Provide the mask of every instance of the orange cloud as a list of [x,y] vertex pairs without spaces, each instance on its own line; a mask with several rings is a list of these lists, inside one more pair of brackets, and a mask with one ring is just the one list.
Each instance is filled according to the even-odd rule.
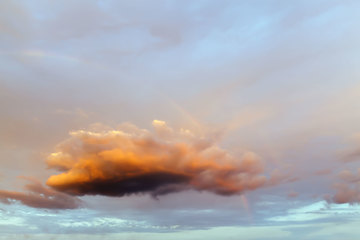
[[266,182],[266,177],[262,175],[264,168],[259,158],[253,153],[247,153],[240,159],[235,158],[217,145],[214,139],[199,136],[188,130],[182,129],[175,131],[162,121],[154,120],[155,134],[130,124],[124,124],[116,130],[107,129],[100,131],[86,131],[82,130],[71,132],[69,139],[58,145],[57,151],[49,156],[47,162],[49,167],[62,171],[60,174],[51,176],[47,182],[49,186],[59,191],[75,195],[93,195],[122,196],[131,194],[148,193],[154,196],[180,191],[186,189],[194,189],[200,191],[208,191],[223,195],[239,194],[245,191],[262,187]]

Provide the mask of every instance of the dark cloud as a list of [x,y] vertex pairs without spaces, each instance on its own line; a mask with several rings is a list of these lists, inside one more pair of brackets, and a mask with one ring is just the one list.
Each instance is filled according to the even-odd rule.
[[167,172],[155,172],[153,173],[145,173],[138,176],[130,177],[124,179],[115,177],[111,179],[96,179],[86,182],[75,182],[71,184],[55,186],[57,190],[66,192],[77,195],[81,195],[90,194],[97,195],[97,194],[109,196],[122,196],[132,194],[150,192],[154,195],[159,195],[183,190],[186,184],[188,184],[190,180],[190,176]]
[[30,180],[31,182],[24,187],[27,191],[26,193],[13,191],[0,190],[0,201],[4,203],[9,204],[13,203],[14,201],[18,201],[27,206],[36,208],[59,209],[72,209],[80,207],[82,201],[77,198],[64,193],[59,192],[43,186],[42,184],[35,180]]
[[141,193],[149,193],[154,196],[176,192],[186,189],[194,189],[200,191],[209,191],[221,195],[229,195],[238,194],[264,186],[266,182],[266,177],[261,175],[264,168],[262,163],[254,153],[247,153],[240,159],[236,159],[213,142],[213,139],[197,136],[192,131],[182,129],[176,132],[164,122],[155,120],[153,124],[156,130],[156,135],[134,126],[126,126],[127,131],[122,130],[90,131],[79,131],[71,132],[71,138],[60,144],[56,152],[50,155],[48,159],[48,166],[64,172],[60,174],[51,176],[46,183],[56,190],[75,195],[93,195],[120,196]]

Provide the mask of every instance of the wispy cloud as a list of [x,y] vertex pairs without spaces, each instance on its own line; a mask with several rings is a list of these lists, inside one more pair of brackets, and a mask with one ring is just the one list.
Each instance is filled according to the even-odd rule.
[[59,209],[72,209],[77,208],[81,206],[81,200],[77,198],[64,193],[59,192],[43,186],[41,183],[36,180],[27,178],[31,182],[24,187],[27,192],[20,192],[12,191],[0,190],[0,201],[7,204],[10,204],[18,201],[27,206],[36,208]]

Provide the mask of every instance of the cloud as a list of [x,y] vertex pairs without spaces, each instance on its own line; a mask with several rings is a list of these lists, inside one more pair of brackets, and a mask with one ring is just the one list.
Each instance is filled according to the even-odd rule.
[[333,187],[336,189],[336,194],[333,196],[332,201],[339,204],[348,203],[359,203],[360,201],[360,192],[358,187],[356,188],[353,187],[349,185],[342,183],[341,184],[337,184]]
[[20,201],[21,203],[30,207],[38,208],[57,209],[74,209],[80,207],[81,204],[81,200],[77,198],[64,193],[59,192],[43,186],[41,183],[36,180],[25,178],[31,182],[24,187],[28,191],[27,193],[12,191],[0,190],[0,201],[4,203],[9,204],[14,203],[14,201]]
[[155,133],[137,127],[131,124],[123,124],[116,130],[107,129],[103,130],[90,131],[78,130],[70,133],[71,137],[57,146],[57,152],[51,154],[47,160],[49,167],[59,170],[60,174],[51,176],[47,181],[48,185],[56,190],[74,195],[95,195],[120,196],[143,193],[148,193],[154,196],[177,192],[187,189],[192,189],[200,191],[209,191],[221,195],[227,195],[240,194],[248,190],[253,190],[265,185],[266,177],[262,175],[264,168],[263,164],[255,154],[250,152],[244,154],[241,159],[237,159],[216,144],[215,138],[198,135],[186,129],[174,130],[163,121],[154,120],[153,125],[155,129]]
[[359,168],[355,174],[352,172],[348,170],[344,170],[339,173],[338,176],[341,180],[341,182],[334,185],[336,192],[332,198],[329,200],[335,203],[341,204],[346,203],[360,203],[360,170]]
[[299,193],[294,191],[290,191],[287,195],[288,198],[297,198],[299,194]]

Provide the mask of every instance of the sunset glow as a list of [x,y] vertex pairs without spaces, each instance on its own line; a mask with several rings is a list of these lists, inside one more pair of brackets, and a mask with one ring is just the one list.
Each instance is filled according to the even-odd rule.
[[360,240],[360,70],[359,64],[360,50],[360,1],[348,0],[291,1],[283,0],[213,0],[199,1],[177,0],[121,0],[27,1],[5,0],[0,2],[0,209],[0,240],[24,239],[151,240],[272,240]]

